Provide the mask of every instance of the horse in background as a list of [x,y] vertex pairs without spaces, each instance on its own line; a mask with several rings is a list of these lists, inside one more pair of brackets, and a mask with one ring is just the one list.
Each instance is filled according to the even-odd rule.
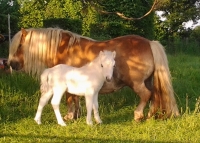
[[[87,37],[85,37],[69,31],[57,28],[43,28],[41,29],[23,29],[20,31],[13,37],[9,52],[9,58],[8,62],[13,69],[17,70],[21,70],[34,75],[40,75],[43,70],[47,67],[52,67],[58,64],[65,64],[76,67],[81,67],[94,59],[100,51],[106,50],[111,51],[116,51],[116,67],[113,73],[113,78],[111,82],[105,82],[99,93],[110,93],[118,90],[125,86],[130,87],[140,98],[139,104],[134,112],[134,120],[139,121],[145,117],[143,111],[147,103],[150,101],[150,107],[147,118],[155,117],[166,118],[173,116],[179,116],[179,112],[174,95],[168,63],[167,57],[163,46],[157,41],[152,41],[136,35],[127,35],[104,41],[97,41]],[[68,109],[68,114],[64,117],[69,118],[75,118],[79,111],[79,97],[66,93]],[[75,113],[73,109],[73,103],[75,103]],[[69,116],[73,114],[73,116]]]
[[115,64],[115,60],[114,60],[116,53],[107,51],[101,51],[98,57],[91,62],[79,68],[72,67],[64,64],[60,64],[55,66],[51,68],[45,69],[41,76],[41,86],[40,90],[42,94],[39,103],[37,112],[35,117],[35,121],[39,124],[41,124],[41,116],[43,108],[48,102],[48,100],[52,97],[51,103],[53,107],[57,120],[58,124],[62,126],[66,126],[62,118],[60,113],[59,106],[61,99],[65,91],[80,96],[85,96],[86,105],[87,111],[87,117],[86,121],[89,126],[93,124],[91,117],[92,111],[92,107],[94,112],[94,116],[97,123],[102,123],[99,115],[98,106],[98,93],[103,85],[104,81],[110,81],[112,77],[113,73],[113,69]]

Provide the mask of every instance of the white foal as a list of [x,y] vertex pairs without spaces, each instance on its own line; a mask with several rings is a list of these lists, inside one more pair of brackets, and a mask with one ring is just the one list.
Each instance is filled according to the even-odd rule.
[[48,102],[51,97],[52,97],[51,103],[53,107],[57,120],[58,124],[62,126],[66,126],[65,122],[64,122],[60,113],[59,106],[61,99],[63,95],[66,91],[72,94],[81,96],[85,96],[86,105],[87,111],[87,116],[86,121],[89,126],[93,124],[91,117],[92,111],[92,107],[94,112],[94,117],[97,123],[102,123],[99,115],[98,108],[98,93],[102,86],[105,80],[110,81],[112,77],[113,73],[113,68],[115,64],[115,60],[116,52],[105,51],[101,51],[96,59],[82,67],[78,68],[73,67],[63,64],[57,65],[54,67],[44,70],[41,76],[41,86],[40,88],[41,92],[41,96],[38,107],[36,115],[34,119],[38,124],[41,124],[41,116],[43,108]]

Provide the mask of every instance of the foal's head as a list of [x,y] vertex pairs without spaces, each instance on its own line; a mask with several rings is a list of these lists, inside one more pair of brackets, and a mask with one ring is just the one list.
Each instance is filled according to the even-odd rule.
[[101,67],[102,72],[104,77],[106,81],[110,81],[112,77],[113,73],[113,71],[115,64],[115,59],[114,61],[116,54],[115,50],[114,52],[106,51],[100,51],[99,55]]

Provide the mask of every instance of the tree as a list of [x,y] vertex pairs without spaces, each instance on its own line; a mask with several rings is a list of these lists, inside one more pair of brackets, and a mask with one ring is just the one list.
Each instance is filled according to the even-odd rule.
[[25,28],[34,27],[42,27],[43,25],[43,21],[45,13],[46,5],[45,1],[42,2],[42,3],[38,1],[34,0],[28,1],[30,0],[19,0],[19,3],[21,3],[20,11],[19,9],[21,15],[19,19],[20,19],[19,25],[21,25],[19,26]]
[[[93,31],[92,29],[93,34],[101,35],[105,34],[112,38],[115,37],[127,34],[136,34],[149,38],[153,39],[153,14],[155,13],[151,12],[147,17],[139,19],[135,18],[132,17],[142,17],[146,13],[152,8],[153,2],[152,0],[148,1],[144,0],[135,0],[134,2],[131,0],[116,1],[114,0],[103,0],[99,1],[101,2],[99,6],[102,10],[98,10],[98,20],[97,24],[93,26]],[[127,18],[123,18],[117,14],[123,13],[123,14]]]
[[[184,27],[183,23],[188,21],[191,20],[195,22],[200,18],[200,13],[199,4],[200,0],[162,0],[164,1],[160,1],[159,5],[157,5],[156,9],[164,12],[162,16],[167,18],[166,19],[165,21],[162,21],[157,18],[154,20],[156,21],[155,23],[158,28],[159,26],[159,29],[157,29],[156,33],[162,33],[166,35],[162,37],[166,38],[164,39],[172,39],[175,37],[181,37],[182,33],[184,33],[186,29]],[[160,37],[155,37],[158,39],[163,39]]]
[[8,14],[10,14],[11,32],[14,33],[18,30],[18,19],[19,15],[20,15],[18,11],[19,7],[19,5],[16,1],[4,0],[0,0],[0,20],[1,18],[0,27],[0,33],[7,34],[8,34]]
[[[81,3],[82,2],[84,6],[83,8],[88,7],[88,6],[92,7],[97,11],[102,14],[114,14],[118,16],[123,19],[128,20],[140,20],[145,17],[149,15],[154,9],[158,3],[158,0],[154,0],[154,2],[151,8],[147,13],[140,17],[135,18],[133,17],[128,17],[122,13],[118,11],[112,12],[108,11],[103,9],[102,7],[104,7],[104,4],[101,4],[105,2],[103,0],[99,1],[101,0],[81,0]],[[76,0],[76,1],[80,1],[80,0]],[[127,0],[126,2],[128,2]]]
[[192,30],[190,37],[191,39],[196,41],[199,42],[200,45],[200,26],[196,26],[198,27],[194,27],[196,28]]

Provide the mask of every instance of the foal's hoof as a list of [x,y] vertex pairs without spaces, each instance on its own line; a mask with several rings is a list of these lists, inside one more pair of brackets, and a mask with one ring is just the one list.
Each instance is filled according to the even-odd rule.
[[90,122],[87,121],[87,125],[92,126],[93,126],[93,122],[92,121]]
[[37,119],[34,119],[39,126],[41,123],[41,121]]
[[67,125],[63,122],[64,123],[57,123],[62,126],[66,126]]
[[102,120],[100,120],[95,122],[99,125],[101,125],[103,123]]

